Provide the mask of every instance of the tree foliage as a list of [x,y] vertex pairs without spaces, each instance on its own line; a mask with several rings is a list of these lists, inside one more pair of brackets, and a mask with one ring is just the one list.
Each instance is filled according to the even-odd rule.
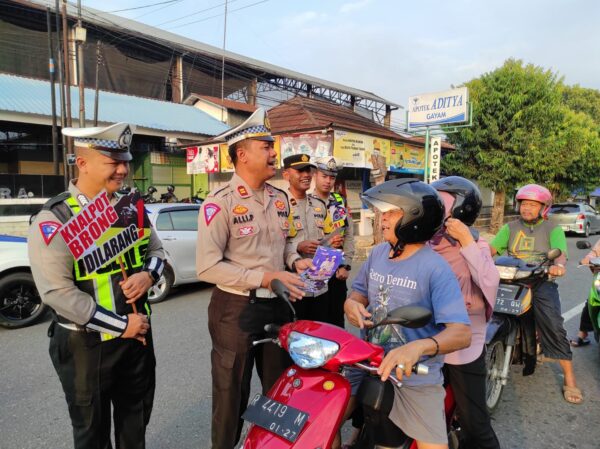
[[480,184],[497,192],[511,192],[521,185],[534,182],[547,186],[556,194],[565,196],[575,188],[584,188],[588,190],[600,184],[600,92],[575,86],[566,88],[558,75],[549,70],[509,58],[500,68],[465,83],[473,106],[473,126],[447,136],[449,141],[457,147],[456,151],[445,157],[441,168],[448,174],[457,174],[477,180]]

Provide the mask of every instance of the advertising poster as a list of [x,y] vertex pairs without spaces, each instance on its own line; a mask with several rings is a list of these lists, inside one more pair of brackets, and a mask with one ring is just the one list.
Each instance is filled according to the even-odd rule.
[[[103,191],[84,206],[81,211],[60,227],[58,231],[75,259],[87,274],[91,274],[113,262],[120,256],[128,252],[136,243],[140,239],[144,237],[144,228],[151,228],[144,210],[144,204],[138,191],[121,197],[115,205],[111,205],[106,191]],[[135,262],[136,254],[125,256],[126,265],[131,266]],[[134,257],[133,261],[127,258]]]
[[196,147],[191,147],[186,149],[187,175],[197,174],[214,173],[219,171],[219,147],[218,143],[213,145],[208,145]]
[[283,159],[291,155],[298,154],[306,154],[310,156],[312,161],[322,157],[331,156],[332,154],[332,139],[329,134],[313,133],[306,133],[304,134],[291,134],[278,136],[280,139],[280,145]]
[[425,152],[423,147],[419,147],[404,143],[405,142],[391,141],[390,157],[387,160],[391,171],[402,173],[419,174],[423,175],[424,169],[424,162]]
[[389,160],[390,148],[390,140],[363,134],[349,132],[345,131],[337,130],[334,133],[334,147],[333,154],[343,162],[344,166],[362,168],[372,168],[371,157],[374,151],[378,151]]

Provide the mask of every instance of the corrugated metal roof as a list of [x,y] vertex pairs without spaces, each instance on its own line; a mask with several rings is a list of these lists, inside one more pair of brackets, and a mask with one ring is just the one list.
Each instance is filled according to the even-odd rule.
[[227,109],[246,112],[253,113],[258,107],[247,103],[240,102],[227,99],[221,100],[220,98],[212,96],[196,94],[197,93],[192,93],[184,100],[184,104],[188,104],[193,105],[196,101],[201,100],[207,101],[213,103],[214,105],[221,106]]
[[[87,7],[82,7],[82,16],[84,20],[102,27],[115,29],[121,32],[131,34],[139,33],[154,41],[161,41],[177,45],[186,49],[208,54],[220,60],[224,55],[226,60],[243,64],[255,70],[268,74],[299,80],[315,87],[321,87],[346,93],[357,97],[375,101],[402,109],[403,106],[381,97],[376,94],[304,74],[228,51],[224,51],[219,48],[132,20]],[[54,1],[46,0],[31,0],[30,3],[54,8]],[[68,4],[68,14],[76,18],[76,5]]]
[[[139,97],[100,91],[98,121],[111,123],[120,122],[127,122],[141,127],[170,132],[180,132],[210,136],[214,136],[226,131],[229,127],[206,113],[192,106]],[[51,95],[49,81],[28,78],[5,74],[0,74],[0,110],[42,116],[51,116]],[[86,117],[89,121],[93,116],[95,91],[91,89],[85,89],[85,108]],[[79,93],[76,86],[71,88],[71,106],[72,118],[76,120],[78,116],[79,106]],[[58,86],[56,88],[57,114],[61,113]]]

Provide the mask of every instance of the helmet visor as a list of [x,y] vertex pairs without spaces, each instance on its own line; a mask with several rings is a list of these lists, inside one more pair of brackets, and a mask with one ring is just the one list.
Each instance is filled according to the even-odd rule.
[[400,210],[400,208],[396,205],[391,204],[365,195],[361,195],[362,202],[363,201],[371,208],[379,209],[378,210],[383,213],[388,212],[394,210]]

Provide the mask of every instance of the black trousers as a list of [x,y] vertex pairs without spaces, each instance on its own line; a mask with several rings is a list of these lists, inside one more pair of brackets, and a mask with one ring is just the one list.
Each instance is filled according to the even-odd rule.
[[533,308],[536,326],[539,334],[542,350],[546,357],[563,360],[572,360],[572,354],[570,345],[564,325],[564,320],[561,314],[561,307],[558,287],[555,282],[545,281],[534,291]]
[[98,333],[70,331],[53,322],[49,332],[50,338],[49,353],[65,394],[73,429],[74,445],[75,449],[111,449],[112,445],[110,440],[111,426],[111,403],[114,410],[115,442],[117,449],[145,449],[145,433],[152,410],[155,388],[155,358],[151,332],[146,335],[147,346],[134,339],[117,339],[101,342]]
[[446,376],[453,390],[456,403],[456,410],[464,439],[464,445],[461,444],[461,449],[500,449],[499,441],[491,425],[490,415],[487,410],[485,401],[486,395],[486,381],[485,350],[474,362],[462,365],[451,365],[447,363],[444,367]]
[[589,312],[588,304],[586,299],[586,302],[583,307],[581,315],[580,320],[579,330],[585,332],[590,332],[594,331],[594,329]]
[[328,291],[316,297],[306,297],[295,302],[294,305],[298,319],[318,321],[335,325],[344,328],[344,312],[343,307],[347,292],[346,281],[341,281],[334,277],[328,281]]
[[215,287],[212,294],[208,312],[208,324],[212,342],[211,360],[212,368],[212,421],[211,436],[213,449],[232,449],[239,441],[243,424],[241,417],[247,406],[250,392],[252,371],[255,363],[258,374],[261,380],[263,394],[267,393],[277,379],[292,362],[287,353],[272,342],[253,347],[251,342],[265,337],[264,325],[271,323],[283,324],[291,320],[290,308],[283,301],[275,299],[260,299],[252,300],[248,297],[225,292]]

